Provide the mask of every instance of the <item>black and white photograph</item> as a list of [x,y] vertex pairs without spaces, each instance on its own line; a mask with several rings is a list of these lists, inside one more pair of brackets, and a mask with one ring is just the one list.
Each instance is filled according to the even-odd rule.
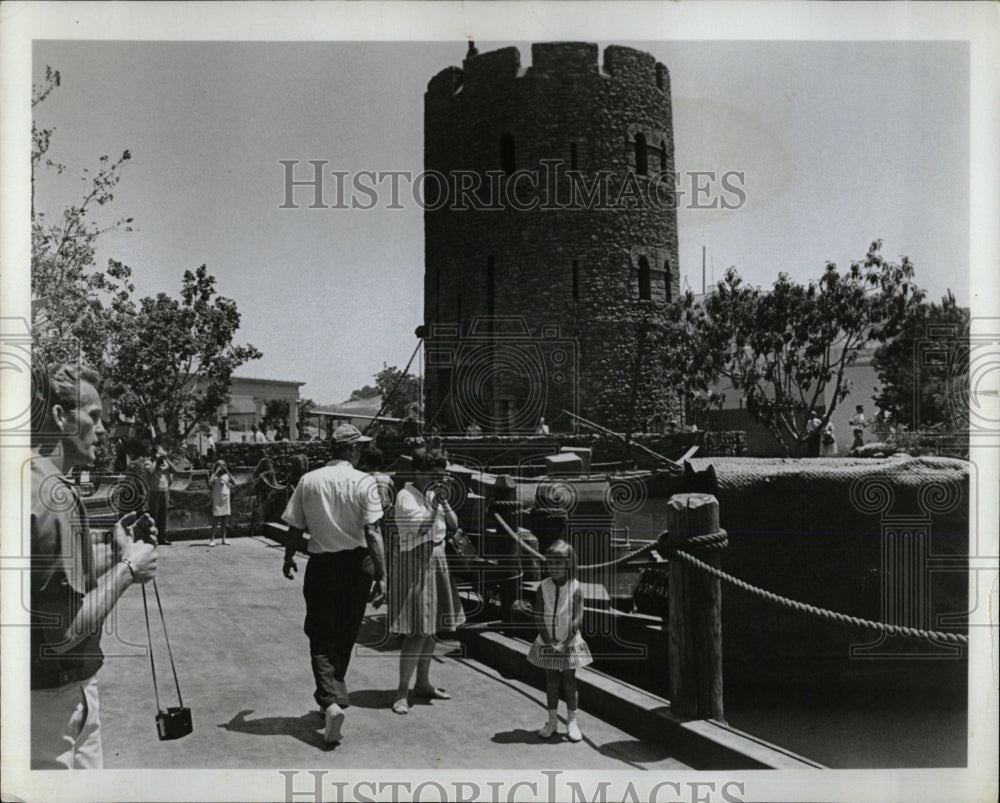
[[355,801],[989,801],[998,795],[997,601],[1000,386],[998,10],[994,4],[663,2],[8,3],[1,6],[0,298],[3,801]]

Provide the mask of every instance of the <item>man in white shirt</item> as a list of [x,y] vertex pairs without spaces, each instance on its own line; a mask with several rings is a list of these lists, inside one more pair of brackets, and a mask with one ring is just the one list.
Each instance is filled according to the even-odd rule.
[[371,440],[350,424],[338,426],[333,435],[334,457],[325,467],[303,474],[282,516],[289,525],[289,539],[286,546],[283,575],[290,580],[297,569],[294,557],[301,535],[307,530],[310,535],[303,591],[306,604],[305,633],[309,639],[312,666],[316,687],[314,697],[325,714],[325,740],[329,743],[340,741],[345,707],[350,704],[345,677],[374,581],[379,595],[384,574],[384,549],[378,523],[383,514],[378,487],[373,477],[355,469],[363,446]]

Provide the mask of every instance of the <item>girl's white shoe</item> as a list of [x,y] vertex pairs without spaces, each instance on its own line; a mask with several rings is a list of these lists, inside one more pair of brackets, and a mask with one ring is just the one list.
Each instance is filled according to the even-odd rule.
[[568,739],[573,742],[578,742],[582,740],[582,733],[576,721],[574,719],[568,723],[567,734]]

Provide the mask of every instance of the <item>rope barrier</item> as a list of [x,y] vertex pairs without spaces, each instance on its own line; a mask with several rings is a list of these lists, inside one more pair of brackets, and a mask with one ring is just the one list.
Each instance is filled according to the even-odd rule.
[[655,542],[644,545],[640,548],[613,560],[596,564],[590,564],[578,567],[578,572],[594,571],[600,569],[608,568],[635,560],[653,551],[658,546]]
[[[907,637],[965,645],[969,643],[966,635],[931,631],[879,622],[849,615],[794,600],[760,588],[712,566],[683,550],[681,546],[698,549],[713,549],[724,548],[729,543],[725,531],[715,533],[692,535],[681,532],[663,532],[657,542],[650,543],[616,559],[602,563],[579,566],[578,571],[583,572],[612,567],[634,561],[648,554],[659,547],[661,551],[668,551],[690,565],[708,573],[746,592],[781,606],[822,619]],[[515,533],[498,513],[494,513],[494,517],[506,532],[523,549],[535,558],[545,561],[545,556],[526,543]]]
[[933,641],[937,640],[955,644],[968,645],[968,637],[964,635],[923,630],[869,620],[844,614],[797,601],[762,589],[722,571],[675,547],[673,554],[687,563],[751,594],[785,607],[823,619],[879,631],[883,631],[889,635],[898,635]]
[[[607,562],[576,567],[579,572],[592,571],[626,563],[639,558],[651,552],[656,548],[657,544],[653,542],[645,545],[634,551]],[[522,539],[505,521],[498,513],[494,513],[494,517],[510,537],[523,549],[538,560],[546,561],[546,557]]]

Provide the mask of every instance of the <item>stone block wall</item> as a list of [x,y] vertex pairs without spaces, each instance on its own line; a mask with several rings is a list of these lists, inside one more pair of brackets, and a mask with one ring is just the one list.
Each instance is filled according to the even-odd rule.
[[[449,67],[430,80],[425,98],[425,169],[452,178],[449,203],[425,210],[425,322],[456,326],[458,340],[469,339],[475,319],[485,316],[520,316],[528,331],[520,337],[497,331],[497,352],[481,347],[464,376],[460,364],[434,369],[434,337],[427,343],[426,410],[444,430],[462,432],[476,408],[485,416],[553,419],[566,406],[605,425],[626,428],[634,367],[634,330],[625,319],[677,295],[679,287],[676,213],[651,175],[675,170],[669,73],[647,53],[624,47],[608,46],[601,66],[597,45],[571,42],[532,45],[532,67],[523,70],[517,47],[468,56],[460,68]],[[650,356],[639,369],[642,381],[635,407],[640,421],[671,408],[671,391],[656,379],[655,362]],[[572,362],[556,364],[530,350],[514,358],[524,341],[542,344],[559,338],[572,342]],[[650,300],[640,300],[640,265],[648,266]],[[636,135],[646,137],[646,175],[637,162]],[[453,333],[443,337],[445,347],[455,352]],[[455,188],[461,182],[469,189],[460,200]],[[530,432],[533,427],[517,422],[514,431]]]

